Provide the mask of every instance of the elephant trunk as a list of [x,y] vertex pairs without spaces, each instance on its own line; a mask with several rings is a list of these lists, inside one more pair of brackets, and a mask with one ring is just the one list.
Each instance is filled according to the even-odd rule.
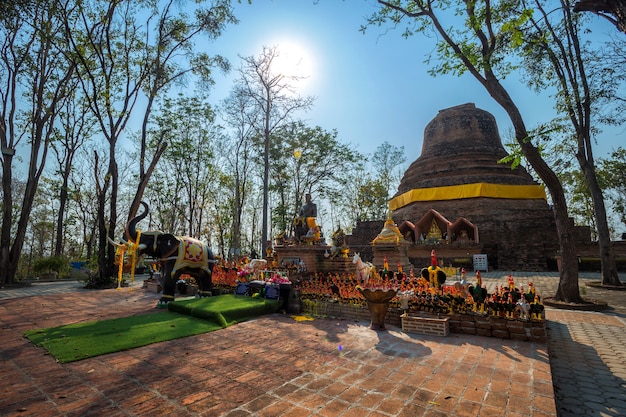
[[120,246],[122,245],[114,241],[108,236],[107,235],[107,239],[111,245],[116,246]]
[[135,242],[137,238],[137,234],[136,227],[137,223],[143,219],[147,216],[149,212],[149,207],[143,200],[140,204],[144,206],[144,211],[140,214],[129,221],[126,226],[126,237],[131,241]]

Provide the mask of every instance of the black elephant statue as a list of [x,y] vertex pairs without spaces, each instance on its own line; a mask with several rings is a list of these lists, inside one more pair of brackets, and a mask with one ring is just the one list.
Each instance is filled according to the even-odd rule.
[[[163,292],[157,306],[163,308],[175,298],[176,284],[181,274],[188,274],[196,278],[199,290],[198,295],[204,297],[212,295],[212,272],[216,261],[211,249],[204,243],[194,238],[185,236],[177,236],[159,231],[137,232],[137,224],[149,214],[149,207],[145,202],[141,202],[144,208],[143,212],[129,221],[125,230],[125,239],[138,245],[138,255],[144,254],[157,258],[161,265],[161,274],[163,278]],[[136,241],[139,234],[139,242]]]

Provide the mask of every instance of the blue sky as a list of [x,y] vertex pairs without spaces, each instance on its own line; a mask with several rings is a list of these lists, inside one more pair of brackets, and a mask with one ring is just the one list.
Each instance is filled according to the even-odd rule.
[[[472,76],[466,75],[459,78],[451,75],[432,77],[427,74],[427,66],[424,62],[435,41],[420,34],[406,40],[399,31],[371,28],[364,34],[358,30],[378,4],[372,0],[254,0],[250,5],[244,0],[234,8],[240,24],[228,27],[225,33],[210,47],[211,52],[225,55],[235,69],[242,63],[238,56],[258,56],[263,46],[300,45],[305,52],[301,60],[311,66],[311,74],[299,91],[301,95],[312,95],[317,98],[313,109],[298,116],[312,126],[320,126],[327,130],[337,129],[340,142],[356,145],[361,152],[370,154],[385,141],[397,147],[403,146],[407,157],[406,166],[420,156],[424,128],[442,109],[470,102],[495,115],[503,142],[511,125],[505,113]],[[551,98],[534,95],[517,77],[513,76],[504,81],[514,99],[518,104],[529,129],[552,118]],[[596,151],[596,157],[606,156],[612,149],[625,144],[625,128],[606,131]],[[216,85],[211,94],[216,103],[228,95],[236,73],[232,70],[229,75],[216,77]],[[597,18],[595,23],[600,33],[615,33],[615,27]]]

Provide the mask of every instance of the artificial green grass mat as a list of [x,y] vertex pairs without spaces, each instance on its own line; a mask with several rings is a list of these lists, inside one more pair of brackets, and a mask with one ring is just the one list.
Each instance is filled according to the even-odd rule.
[[159,342],[210,332],[265,314],[277,311],[281,302],[234,295],[224,295],[215,297],[177,301],[168,304],[169,311],[163,311],[115,319],[66,325],[50,328],[27,331],[25,335],[32,343],[45,349],[60,363],[71,362],[87,358],[143,346]]
[[233,324],[251,319],[260,315],[274,313],[280,308],[282,301],[276,300],[269,300],[261,298],[229,294],[220,296],[169,302],[168,307],[169,311],[176,312],[212,321],[219,324],[223,327],[227,327]]
[[27,331],[25,335],[31,342],[46,349],[58,362],[63,363],[71,362],[87,358],[143,346],[154,343],[214,331],[223,327],[217,323],[167,311],[161,311],[156,313],[100,321],[71,324],[50,328]]

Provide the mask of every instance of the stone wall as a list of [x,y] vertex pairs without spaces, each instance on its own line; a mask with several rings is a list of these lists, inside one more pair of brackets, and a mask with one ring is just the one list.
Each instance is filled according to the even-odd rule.
[[357,221],[356,227],[353,229],[351,234],[346,236],[346,243],[350,249],[350,253],[359,252],[363,261],[372,262],[374,257],[373,250],[371,243],[374,239],[381,231],[384,225],[384,221]]

